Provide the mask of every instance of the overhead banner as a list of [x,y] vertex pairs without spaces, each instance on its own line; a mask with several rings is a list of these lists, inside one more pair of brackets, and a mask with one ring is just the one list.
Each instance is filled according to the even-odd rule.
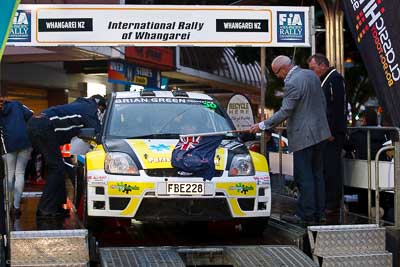
[[65,45],[94,46],[122,46],[126,45],[145,46],[175,46],[182,45],[205,46],[263,46],[290,47],[297,46],[306,47],[310,46],[310,34],[309,7],[251,6],[208,6],[140,5],[136,6],[132,5],[125,6],[121,5],[20,5],[19,11],[29,14],[29,31],[31,35],[23,41],[10,39],[8,44],[17,45],[46,46]]
[[2,57],[6,43],[7,43],[9,32],[11,28],[11,25],[16,24],[18,24],[18,16],[15,16],[16,10],[20,2],[20,0],[4,0],[1,2],[0,15],[0,42],[1,40],[0,49],[0,62]]
[[346,17],[354,38],[357,44],[363,60],[377,95],[384,108],[390,115],[395,126],[400,126],[400,107],[399,103],[400,99],[400,28],[399,24],[400,6],[398,0],[387,0],[383,1],[369,0],[348,0],[342,2]]

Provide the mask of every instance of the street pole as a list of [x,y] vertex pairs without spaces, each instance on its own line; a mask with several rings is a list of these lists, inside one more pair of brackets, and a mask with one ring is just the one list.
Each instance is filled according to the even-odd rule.
[[[266,85],[265,75],[266,71],[266,49],[265,47],[261,47],[260,54],[260,62],[261,66],[260,69],[260,84],[261,94],[260,99],[261,117],[261,121],[264,120],[265,115],[264,108],[265,110],[265,105]],[[264,131],[261,132],[260,145],[260,152],[262,155],[266,155],[266,149],[265,138],[264,140],[265,135]]]
[[334,66],[338,72],[344,75],[344,63],[343,56],[344,58],[343,43],[343,12],[340,7],[340,0],[318,0],[325,17],[325,27],[326,55],[332,66]]
[[315,16],[315,7],[313,6],[311,6],[310,11],[310,16],[311,24],[310,22],[311,28],[311,55],[314,55],[316,52],[316,33]]

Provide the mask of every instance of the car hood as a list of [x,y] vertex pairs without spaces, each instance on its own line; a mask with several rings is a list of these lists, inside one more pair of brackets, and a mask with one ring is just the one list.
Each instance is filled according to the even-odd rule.
[[[113,139],[111,140],[107,140],[104,147],[107,152],[121,152],[129,154],[138,165],[138,162],[143,169],[149,169],[172,168],[171,161],[172,152],[179,140],[175,139]],[[216,151],[216,154],[214,158],[215,166],[215,170],[224,170],[229,160],[233,154],[240,153],[248,153],[248,151],[244,145],[234,140],[224,140]]]

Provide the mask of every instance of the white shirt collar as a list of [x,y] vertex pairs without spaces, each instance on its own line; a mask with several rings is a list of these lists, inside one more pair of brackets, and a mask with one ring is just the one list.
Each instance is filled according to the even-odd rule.
[[289,71],[284,80],[285,84],[290,78],[290,77],[295,69],[296,69],[299,67],[296,65],[292,67]]

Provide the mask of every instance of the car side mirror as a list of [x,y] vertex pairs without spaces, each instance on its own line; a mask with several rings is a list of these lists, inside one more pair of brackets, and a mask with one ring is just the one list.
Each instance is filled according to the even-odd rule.
[[78,136],[79,138],[84,140],[87,141],[93,141],[97,142],[96,137],[96,133],[94,128],[82,128],[79,133]]

